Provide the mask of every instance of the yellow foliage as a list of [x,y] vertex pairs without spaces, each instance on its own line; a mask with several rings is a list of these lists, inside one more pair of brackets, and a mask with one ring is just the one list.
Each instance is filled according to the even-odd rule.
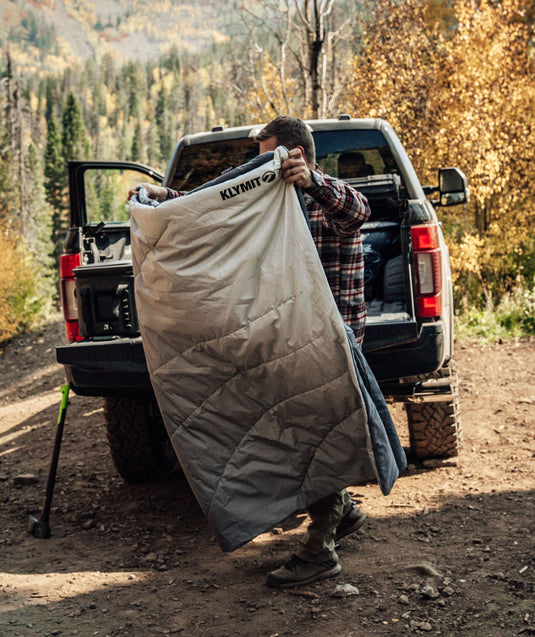
[[535,100],[535,91],[529,66],[528,47],[529,36],[525,24],[516,19],[525,3],[521,0],[505,0],[498,4],[486,0],[476,4],[473,0],[458,0],[455,5],[459,24],[456,35],[445,44],[446,58],[442,65],[435,100],[436,110],[441,113],[440,122],[443,138],[448,140],[448,146],[436,146],[437,159],[448,162],[453,155],[464,161],[470,182],[476,228],[480,232],[486,232],[493,220],[498,219],[503,223],[514,208],[518,194],[511,199],[511,192],[519,193],[527,187],[533,174],[534,143],[530,134],[535,120],[532,106]]
[[38,96],[32,91],[30,94],[29,99],[30,108],[33,114],[39,115],[38,110],[40,103]]
[[109,90],[105,85],[103,85],[104,97],[105,101],[106,113],[108,117],[116,110],[117,106],[117,95]]
[[215,44],[221,44],[226,43],[230,41],[230,37],[227,35],[213,28],[212,33],[212,39]]
[[452,277],[454,285],[458,280],[461,272],[463,271],[475,274],[480,276],[481,269],[480,266],[481,256],[484,246],[484,241],[482,238],[472,234],[465,234],[460,243],[454,244],[450,250],[450,262],[453,270]]
[[259,59],[255,82],[247,94],[243,107],[243,112],[251,123],[258,121],[267,121],[279,114],[288,114],[306,118],[310,116],[310,113],[303,113],[293,99],[293,95],[298,97],[299,93],[295,78],[285,77],[283,82],[281,78],[280,69],[275,65],[267,52],[263,52]]
[[354,78],[346,93],[346,110],[357,116],[384,117],[398,131],[423,183],[436,183],[437,168],[444,166],[459,166],[467,176],[472,200],[468,206],[438,209],[449,237],[454,282],[459,295],[473,298],[499,294],[525,273],[529,278],[527,253],[533,254],[535,243],[535,135],[535,87],[530,49],[530,31],[523,17],[527,0],[453,0],[454,17],[449,29],[426,13],[425,3],[415,0],[400,3],[395,0],[368,0],[377,17],[364,34],[364,48],[354,59]]
[[380,117],[388,120],[399,133],[405,146],[413,159],[424,150],[423,143],[422,127],[435,119],[438,115],[429,99],[430,95],[434,90],[437,63],[435,49],[442,39],[437,25],[430,24],[426,19],[423,3],[418,0],[410,0],[400,3],[395,0],[380,0],[372,4],[375,18],[370,24],[370,31],[363,34],[365,48],[354,60],[352,77],[345,93],[344,110],[358,117]]
[[0,279],[0,343],[17,333],[19,329],[28,325],[36,312],[35,287],[35,272],[25,255],[19,248],[13,234],[6,230],[0,230],[0,271],[2,275]]
[[[494,222],[483,236],[474,232],[470,233],[465,233],[460,241],[450,243],[450,262],[452,270],[452,280],[456,296],[460,299],[467,299],[481,293],[485,299],[501,297],[504,292],[512,289],[521,282],[525,274],[526,252],[532,252],[532,248],[526,242],[527,233],[525,229],[514,226],[510,228],[502,228],[500,224]],[[528,272],[528,281],[530,276]]]

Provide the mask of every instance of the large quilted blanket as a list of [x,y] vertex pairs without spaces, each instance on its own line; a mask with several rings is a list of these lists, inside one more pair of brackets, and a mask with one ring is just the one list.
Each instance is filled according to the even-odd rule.
[[287,516],[342,487],[377,480],[386,494],[405,465],[404,455],[383,401],[358,347],[353,343],[336,307],[295,189],[280,180],[280,166],[287,152],[282,146],[184,196],[153,207],[131,200],[131,227],[137,311],[151,380],[170,438],[184,472],[203,511],[214,528],[223,551],[233,551]]

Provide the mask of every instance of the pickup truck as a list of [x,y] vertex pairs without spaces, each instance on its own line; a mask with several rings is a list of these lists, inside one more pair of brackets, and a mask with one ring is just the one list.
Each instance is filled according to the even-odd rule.
[[[342,114],[338,119],[308,121],[316,143],[317,161],[326,174],[345,179],[370,200],[371,217],[362,227],[365,267],[367,322],[363,351],[388,401],[403,401],[408,420],[410,456],[420,459],[457,456],[463,444],[454,351],[452,287],[448,251],[434,207],[461,204],[469,200],[465,175],[457,168],[439,169],[437,186],[423,187],[397,135],[388,123],[380,119],[354,119]],[[176,146],[164,176],[141,164],[129,162],[76,161],[69,164],[70,224],[60,262],[61,292],[68,343],[57,348],[57,361],[64,365],[69,384],[76,394],[104,397],[104,415],[110,449],[115,466],[124,479],[131,482],[168,477],[180,469],[164,427],[150,383],[136,313],[126,192],[134,182],[149,181],[187,192],[220,175],[226,169],[246,163],[258,154],[258,145],[253,140],[259,126],[216,127],[210,131],[185,136]]]

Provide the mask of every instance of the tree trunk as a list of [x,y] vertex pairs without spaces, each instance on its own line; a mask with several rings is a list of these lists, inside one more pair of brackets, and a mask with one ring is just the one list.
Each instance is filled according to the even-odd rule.
[[28,234],[30,226],[27,222],[26,213],[24,206],[24,159],[22,141],[22,117],[19,96],[19,87],[14,78],[13,70],[10,52],[6,50],[7,68],[7,73],[6,78],[7,84],[8,114],[7,118],[8,120],[10,147],[12,164],[11,172],[11,182],[10,186],[17,193],[16,215],[21,234],[25,240],[29,239]]

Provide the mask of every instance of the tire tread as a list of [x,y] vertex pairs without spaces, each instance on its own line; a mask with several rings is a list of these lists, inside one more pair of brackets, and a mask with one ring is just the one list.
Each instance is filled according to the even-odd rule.
[[107,439],[113,461],[118,472],[127,482],[144,482],[168,478],[178,471],[178,462],[172,448],[155,400],[113,397],[105,399],[105,415]]
[[405,407],[408,419],[411,451],[418,459],[443,458],[456,457],[462,449],[462,429],[459,400],[458,379],[453,358],[448,364],[430,376],[426,380],[449,378],[450,382],[450,391],[444,395],[444,400],[437,400],[407,403]]

